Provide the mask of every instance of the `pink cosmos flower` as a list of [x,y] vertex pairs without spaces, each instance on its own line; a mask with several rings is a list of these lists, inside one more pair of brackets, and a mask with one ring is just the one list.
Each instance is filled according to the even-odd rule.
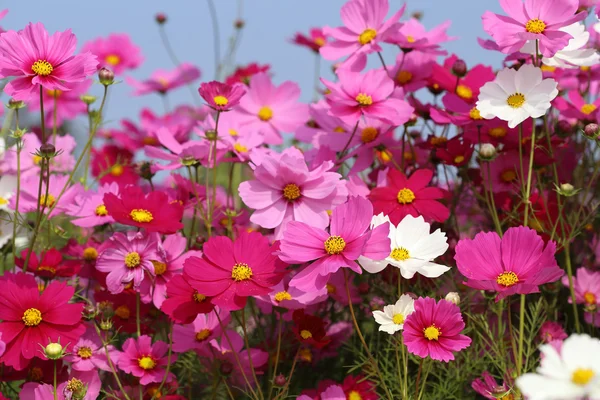
[[[118,363],[119,368],[125,372],[130,373],[140,379],[140,384],[145,385],[155,382],[161,382],[165,374],[165,367],[169,362],[168,358],[166,354],[169,346],[165,342],[157,341],[153,344],[151,336],[143,335],[136,339],[131,338],[127,339],[123,345],[123,352],[120,357]],[[168,383],[176,377],[170,372],[166,380]],[[177,358],[177,354],[171,354],[170,361],[173,364]]]
[[496,301],[513,294],[526,294],[539,292],[540,285],[557,281],[564,273],[557,264],[555,258],[556,244],[550,240],[545,247],[542,238],[533,230],[523,226],[508,229],[501,239],[496,232],[478,233],[474,239],[462,239],[457,244],[455,258],[459,271],[468,279],[464,284],[470,287],[481,290],[488,290],[497,292]]
[[[51,175],[47,186],[45,181],[42,184],[42,196],[38,198],[39,180],[38,176],[32,176],[25,180],[21,184],[21,193],[19,203],[19,212],[26,212],[37,211],[38,201],[42,210],[45,214],[55,205],[54,211],[49,215],[53,217],[65,211],[82,189],[80,184],[73,185],[67,188],[62,197],[59,198],[62,190],[69,182],[69,176],[63,175]],[[11,209],[15,209],[16,205],[16,195],[10,198],[10,205]]]
[[[575,294],[577,304],[584,304],[586,308],[595,310],[600,302],[600,272],[587,269],[588,268],[581,268],[577,269],[576,275],[573,279],[573,283]],[[565,276],[561,279],[564,286],[569,287],[569,281],[567,276]],[[569,297],[570,304],[572,301],[571,297]]]
[[264,144],[264,136],[257,132],[249,133],[245,135],[229,136],[225,137],[224,141],[229,143],[231,146],[231,150],[237,157],[241,162],[245,162],[249,160],[251,152],[255,149]]
[[422,358],[429,357],[435,360],[446,362],[454,359],[453,352],[467,348],[471,343],[471,339],[460,333],[465,327],[459,307],[451,302],[444,300],[437,302],[434,298],[421,298],[414,301],[415,311],[407,316],[404,325],[403,334],[404,342],[409,352]]
[[[342,387],[338,385],[330,385],[323,391],[319,393],[318,399],[323,400],[344,400],[349,399],[352,397],[347,397]],[[297,397],[296,400],[313,400],[314,398],[305,394]]]
[[156,137],[159,143],[163,145],[168,151],[155,146],[144,146],[144,151],[147,156],[154,159],[169,161],[167,165],[157,164],[153,164],[153,169],[158,170],[172,170],[180,168],[184,166],[203,161],[206,162],[209,154],[210,145],[208,141],[204,140],[200,141],[188,141],[184,144],[180,144],[172,133],[166,128],[160,128],[156,133]]
[[508,16],[501,16],[488,11],[482,17],[484,30],[493,37],[503,53],[508,54],[519,51],[529,41],[538,41],[540,51],[544,57],[552,58],[556,52],[565,48],[572,36],[568,33],[559,29],[585,19],[587,15],[586,11],[578,13],[578,0],[548,0],[541,3],[536,0],[509,0],[504,0],[499,3]]
[[333,162],[325,162],[316,168],[309,170],[303,155],[297,148],[289,148],[280,154],[275,153],[266,156],[259,160],[257,156],[252,155],[256,165],[254,172],[255,179],[241,183],[239,187],[240,197],[247,206],[256,210],[251,216],[250,221],[263,227],[269,229],[275,228],[275,238],[280,238],[288,222],[293,220],[307,223],[318,228],[325,228],[329,222],[329,216],[326,211],[345,201],[347,194],[344,183],[340,181],[341,175],[329,171],[334,167]]
[[568,336],[562,326],[558,322],[552,321],[546,321],[541,325],[540,330],[539,336],[541,340],[545,343],[549,343],[557,340],[561,341],[567,338]]
[[[203,314],[198,315],[194,321],[190,324],[173,326],[173,351],[178,352],[185,352],[194,349],[201,349],[209,345],[210,341],[221,337],[222,334],[221,323],[224,328],[228,325],[231,319],[231,312],[221,310],[217,307],[213,313]],[[220,314],[218,319],[215,313]]]
[[196,67],[188,63],[182,63],[173,70],[169,71],[159,69],[152,73],[150,78],[142,82],[130,77],[125,78],[127,83],[134,88],[133,96],[134,95],[138,96],[156,92],[163,95],[169,91],[192,82],[200,77],[200,70]]
[[552,104],[561,112],[562,117],[589,122],[598,122],[600,115],[597,110],[600,105],[600,97],[591,103],[587,103],[578,91],[574,90],[568,92],[569,103],[564,97],[556,97]]
[[290,310],[303,309],[310,305],[317,304],[327,299],[328,289],[323,287],[321,290],[303,291],[297,288],[290,286],[289,283],[291,278],[287,277],[279,283],[273,287],[271,292],[267,295],[260,296],[256,296],[257,305],[263,313],[270,314],[274,306],[283,308]]
[[78,195],[73,198],[73,204],[69,204],[65,212],[66,214],[76,218],[70,221],[75,225],[86,228],[98,226],[114,222],[113,218],[109,216],[103,201],[105,193],[111,193],[115,195],[119,195],[119,185],[114,181],[113,183],[101,185],[96,192],[91,189]]
[[[56,108],[56,121],[58,127],[64,122],[73,119],[79,115],[86,113],[86,104],[81,100],[81,96],[86,94],[92,84],[90,79],[70,85],[70,91],[63,91],[56,89],[44,89],[43,96],[45,118],[47,126],[54,127],[54,108]],[[27,104],[29,111],[38,111],[40,108],[39,95],[31,97]]]
[[[94,328],[88,328],[85,334],[73,345],[72,352],[65,356],[65,361],[71,363],[72,370],[81,371],[90,371],[98,369],[106,371],[110,371],[111,369],[107,360],[106,353],[103,344]],[[113,365],[116,365],[120,354],[112,345],[108,345],[107,348],[109,356]]]
[[50,36],[41,23],[29,23],[24,29],[17,32],[13,31],[4,32],[0,37],[0,78],[17,77],[5,86],[4,91],[14,99],[26,101],[36,93],[39,97],[40,84],[45,89],[66,91],[71,90],[73,83],[80,82],[96,71],[97,61],[95,56],[88,52],[73,56],[76,46],[76,38],[70,29],[63,32],[57,32]]
[[402,87],[405,92],[414,92],[426,86],[432,73],[432,67],[435,62],[435,56],[430,55],[419,51],[413,51],[408,53],[400,52],[396,59],[396,64],[390,70],[390,76],[394,81],[396,85]]
[[416,18],[412,18],[403,23],[401,27],[392,35],[391,42],[399,46],[404,52],[413,51],[435,55],[442,55],[447,53],[440,48],[440,44],[446,42],[451,41],[457,38],[447,36],[446,31],[449,27],[452,21],[447,21],[427,32],[424,26]]
[[269,76],[265,73],[259,73],[251,77],[248,93],[240,100],[239,109],[239,118],[242,125],[248,125],[249,129],[261,132],[265,137],[265,144],[282,144],[281,132],[293,132],[308,119],[308,109],[306,104],[299,103],[300,89],[296,83],[287,81],[278,86],[273,85]]
[[391,223],[396,225],[407,215],[411,215],[414,217],[421,215],[427,220],[431,220],[442,222],[448,219],[450,213],[447,207],[437,201],[445,196],[444,190],[434,187],[427,187],[433,176],[433,171],[426,169],[421,169],[417,170],[408,178],[401,172],[391,167],[387,174],[387,185],[377,187],[371,190],[369,198],[372,202],[376,214],[383,213],[389,216]]
[[333,210],[329,232],[315,228],[305,223],[296,221],[290,222],[283,236],[279,257],[284,261],[291,264],[298,264],[315,261],[292,278],[290,285],[304,291],[319,290],[325,287],[330,276],[341,268],[348,268],[361,275],[362,271],[356,261],[361,255],[377,260],[381,260],[389,256],[390,241],[388,237],[389,229],[389,224],[383,224],[370,231],[369,227],[373,214],[373,207],[369,201],[361,197],[351,197],[348,202],[337,207]]
[[179,275],[175,275],[166,285],[167,299],[161,304],[161,310],[177,323],[188,324],[192,322],[198,314],[205,313],[209,313],[216,307],[210,302],[210,298],[198,292],[189,284],[187,276]]
[[230,110],[239,104],[240,100],[246,92],[244,85],[240,84],[228,85],[224,83],[216,81],[201,83],[198,91],[200,95],[207,103],[210,107],[218,111],[228,111]]
[[109,291],[114,294],[121,293],[124,289],[126,285],[132,282],[134,290],[138,290],[145,277],[146,272],[155,277],[155,267],[151,260],[160,260],[161,258],[158,252],[158,245],[160,238],[157,233],[144,234],[141,232],[134,232],[130,231],[125,233],[119,232],[114,233],[109,240],[111,244],[99,254],[96,264],[96,269],[102,272],[108,273],[106,280],[107,286]]
[[285,266],[273,253],[276,249],[271,247],[267,238],[256,232],[242,232],[235,241],[223,236],[212,237],[203,245],[203,257],[189,257],[184,264],[184,271],[189,280],[190,285],[200,293],[206,296],[211,296],[212,303],[226,310],[238,310],[245,306],[247,297],[268,294],[273,286],[280,282],[284,273]]
[[482,396],[487,399],[494,400],[499,398],[506,397],[505,394],[509,392],[509,388],[503,381],[503,385],[498,385],[495,378],[488,372],[484,370],[480,378],[475,379],[471,384],[472,389]]
[[122,187],[129,185],[137,184],[139,180],[139,176],[135,171],[132,165],[133,153],[125,149],[112,145],[106,145],[100,149],[94,148],[91,149],[92,158],[91,165],[92,176],[97,177],[100,184],[116,182]]
[[329,114],[340,119],[353,126],[364,116],[371,117],[396,126],[402,125],[410,119],[414,110],[408,103],[394,95],[394,83],[385,70],[370,70],[364,74],[342,70],[338,70],[339,82],[335,83],[321,78],[321,82],[331,91],[326,96],[327,102],[330,106]]
[[120,75],[127,70],[131,70],[140,66],[143,60],[141,53],[140,48],[133,43],[129,35],[125,33],[113,33],[105,38],[100,37],[85,43],[82,48],[82,51],[88,51],[98,57],[99,64],[98,67],[106,67],[115,73],[115,75]]
[[292,43],[309,48],[314,52],[318,54],[321,47],[327,44],[327,36],[322,29],[318,28],[313,28],[309,30],[309,35],[307,36],[301,33],[297,33],[291,41]]
[[337,140],[332,140],[331,142],[338,144],[341,150],[345,143],[340,143],[340,134],[344,134],[351,133],[353,128],[337,117],[333,117],[328,113],[329,109],[329,105],[323,99],[315,103],[309,104],[309,111],[310,121],[298,128],[295,133],[295,138],[301,142],[310,143],[315,147],[319,147],[326,144],[320,141],[321,137],[330,135],[334,137],[333,134],[337,133]]
[[345,26],[336,28],[324,27],[323,33],[336,39],[320,48],[320,53],[326,60],[335,60],[343,57],[350,56],[341,64],[341,68],[349,68],[354,71],[361,71],[366,65],[367,54],[383,51],[379,43],[388,42],[390,38],[400,27],[399,21],[404,11],[404,6],[384,22],[389,9],[388,0],[374,0],[370,1],[358,0],[350,0],[341,8],[340,15]]
[[[75,399],[90,400],[97,399],[100,394],[102,385],[99,375],[97,371],[88,371],[82,372],[78,371],[74,371],[69,375],[69,379],[62,382],[58,381],[56,389],[56,398],[54,395],[54,386],[48,383],[28,382],[23,385],[20,395],[20,399],[37,400],[71,400]],[[85,396],[81,398],[81,392],[85,388]]]

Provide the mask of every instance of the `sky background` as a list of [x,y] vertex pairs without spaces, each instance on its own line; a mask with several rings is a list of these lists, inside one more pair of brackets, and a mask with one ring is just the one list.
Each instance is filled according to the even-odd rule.
[[[213,80],[215,74],[213,30],[206,0],[112,0],[92,1],[70,0],[40,1],[5,1],[2,8],[9,8],[9,13],[0,23],[5,30],[20,30],[29,22],[43,22],[49,32],[71,28],[78,38],[78,49],[86,41],[113,33],[126,32],[141,49],[144,61],[140,68],[127,74],[138,79],[145,79],[157,68],[172,68],[173,64],[163,46],[154,17],[160,11],[168,16],[166,29],[178,59],[196,64],[202,71],[201,79],[193,87],[199,86],[200,81]],[[245,23],[240,44],[235,59],[236,64],[258,63],[270,64],[275,84],[288,80],[296,81],[302,89],[301,101],[310,102],[313,96],[314,78],[314,54],[307,49],[291,44],[288,40],[297,32],[307,33],[311,27],[341,26],[339,11],[345,0],[216,0],[215,4],[220,31],[221,54],[225,53],[230,39],[234,33],[233,22],[240,14]],[[447,20],[453,21],[447,33],[459,39],[446,44],[445,49],[464,59],[469,66],[482,62],[498,67],[501,60],[500,54],[480,49],[476,37],[487,37],[482,28],[481,15],[487,10],[502,12],[496,0],[408,0],[405,19],[416,10],[423,13],[422,23],[429,29]],[[112,126],[125,117],[137,121],[141,109],[148,107],[160,113],[164,108],[157,94],[138,97],[131,96],[131,88],[124,83],[112,87],[106,118]],[[171,106],[192,102],[189,89],[181,88],[171,93],[169,100]],[[384,54],[387,64],[393,64],[396,52],[390,47]],[[323,76],[331,78],[330,62],[323,62],[321,70]],[[396,0],[390,0],[390,15],[401,7],[403,2]],[[380,66],[375,54],[370,57],[370,66]],[[93,85],[91,92],[100,96],[101,85]],[[75,123],[85,127],[85,118]]]

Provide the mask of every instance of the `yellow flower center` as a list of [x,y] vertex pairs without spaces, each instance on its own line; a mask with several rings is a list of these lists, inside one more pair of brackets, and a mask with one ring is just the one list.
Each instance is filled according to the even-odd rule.
[[348,400],[362,400],[362,396],[358,392],[353,390],[354,391],[349,392],[348,395]]
[[311,350],[307,348],[304,348],[299,351],[299,358],[302,360],[310,363],[312,360],[313,359]]
[[582,66],[581,65],[580,70],[585,72],[590,71],[591,67],[589,66]]
[[152,221],[154,219],[152,214],[150,211],[143,209],[134,209],[130,212],[130,216],[135,222],[142,223],[148,223]]
[[129,319],[130,315],[130,310],[126,305],[122,305],[116,308],[115,311],[115,315],[122,319],[126,320]]
[[84,260],[88,261],[92,261],[97,259],[98,257],[98,250],[93,247],[88,247],[83,250],[83,256]]
[[433,137],[430,138],[430,144],[434,146],[441,146],[445,144],[448,140],[447,138],[442,136],[438,137],[433,136]]
[[554,72],[556,69],[557,68],[553,66],[549,66],[544,64],[539,68],[544,72]]
[[335,127],[333,131],[337,133],[347,133],[345,129],[343,128],[344,127],[339,126]]
[[165,263],[153,260],[150,262],[153,264],[156,276],[159,276],[165,273],[167,269],[167,265]]
[[292,300],[292,297],[287,291],[283,290],[285,291],[281,291],[275,294],[274,298],[278,303],[284,300]]
[[481,115],[479,110],[475,107],[474,107],[470,110],[469,114],[470,118],[474,120],[482,120],[483,118]]
[[55,274],[56,273],[56,269],[52,267],[48,266],[47,266],[42,265],[37,268],[37,271],[47,271],[51,273],[51,274]]
[[514,170],[510,169],[509,169],[502,172],[500,177],[503,182],[509,183],[515,180],[516,180],[517,176],[516,172]]
[[456,94],[463,99],[468,100],[472,99],[473,95],[472,89],[467,86],[463,85],[458,85],[456,89]]
[[8,200],[3,197],[0,197],[0,206],[8,204]]
[[390,257],[398,261],[402,261],[406,260],[410,258],[410,254],[408,250],[405,248],[401,247],[399,248],[394,248],[391,253]]
[[497,278],[497,283],[505,287],[509,287],[514,285],[518,283],[519,281],[518,277],[514,272],[510,271],[508,272],[504,272],[500,274]]
[[203,295],[197,292],[196,291],[193,295],[193,297],[194,301],[200,303],[206,300],[206,296]]
[[598,108],[593,104],[585,104],[580,108],[581,112],[587,115],[588,115],[595,111]]
[[343,251],[346,246],[346,243],[342,237],[338,236],[330,236],[324,243],[324,247],[326,252],[331,255],[335,255],[339,254]]
[[360,93],[356,96],[356,100],[360,106],[368,106],[372,104],[373,102],[371,96],[364,93]]
[[40,206],[48,207],[52,207],[55,203],[56,201],[55,197],[51,194],[48,194],[47,196],[44,194],[42,194],[40,198]]
[[242,144],[236,143],[234,145],[235,152],[236,151],[240,153],[244,153],[248,152],[248,148]]
[[312,333],[310,331],[306,330],[302,330],[300,333],[301,337],[305,340],[312,338]]
[[454,162],[455,164],[459,164],[463,162],[464,162],[465,158],[465,157],[461,155],[454,157]]
[[62,91],[58,89],[49,89],[45,91],[49,96],[54,97],[59,97],[62,93]]
[[139,367],[145,370],[149,370],[154,368],[156,365],[156,361],[155,363],[154,359],[149,356],[145,356],[139,359],[138,358],[138,363]]
[[506,136],[507,132],[507,130],[503,127],[497,127],[490,129],[488,133],[491,137],[498,138],[502,138]]
[[218,106],[225,106],[228,104],[228,100],[225,96],[219,95],[213,98],[214,103]]
[[593,293],[589,292],[585,292],[584,295],[584,301],[589,305],[597,304],[596,303],[596,297]]
[[285,186],[283,190],[283,196],[286,200],[291,201],[293,201],[297,199],[301,196],[301,192],[299,187],[295,184],[291,183]]
[[33,155],[32,160],[33,158],[33,162],[35,165],[39,165],[42,159],[42,157],[37,155]]
[[95,214],[98,216],[104,216],[108,215],[108,214],[107,210],[104,204],[100,204],[102,205],[97,206],[95,210]]
[[244,263],[237,263],[239,264],[235,264],[232,270],[232,279],[237,282],[248,280],[253,276],[253,272],[251,268],[246,264]]
[[91,348],[89,347],[80,347],[77,351],[77,355],[83,359],[87,359],[91,358],[92,354],[93,354]]
[[396,77],[396,81],[400,84],[402,85],[407,83],[411,81],[413,77],[413,76],[412,72],[402,70],[397,73]]
[[336,287],[328,283],[327,285],[326,283],[326,287],[328,294],[335,294],[337,292]]
[[[85,387],[82,381],[76,378],[72,378],[67,381],[67,385],[65,387],[65,391],[69,391],[72,393],[77,393],[82,391]],[[73,399],[77,397],[72,397]]]
[[317,46],[321,47],[325,45],[326,43],[326,42],[325,38],[321,37],[317,37],[316,39],[315,37],[313,41]]
[[361,141],[366,144],[371,142],[375,140],[378,136],[379,133],[377,129],[373,127],[367,127],[362,130],[361,135]]
[[138,252],[129,252],[125,257],[124,261],[126,266],[129,268],[134,268],[139,266],[141,262],[141,258]]
[[399,191],[397,195],[397,199],[398,203],[403,204],[408,204],[412,203],[415,199],[415,195],[413,191],[407,188],[404,188]]
[[377,34],[376,30],[369,28],[365,30],[359,35],[358,40],[361,45],[365,45],[369,43],[374,39],[376,38]]
[[239,135],[237,131],[233,129],[229,129],[228,132],[230,136],[234,136],[234,137]]
[[117,177],[122,175],[124,171],[124,170],[123,166],[116,164],[110,168],[110,174]]
[[539,34],[543,33],[546,27],[546,24],[542,21],[536,18],[532,19],[527,22],[525,27],[526,31],[530,33]]
[[48,61],[44,60],[39,60],[35,61],[31,68],[33,72],[37,75],[42,76],[47,76],[51,74],[53,70],[53,67]]
[[511,107],[516,109],[522,107],[525,102],[525,98],[523,94],[519,93],[514,93],[507,98],[507,104]]
[[114,66],[119,64],[121,60],[119,56],[115,54],[111,54],[111,55],[106,56],[105,60],[107,64]]
[[205,328],[196,333],[195,337],[196,339],[196,340],[201,342],[206,340],[211,334],[211,330]]
[[40,311],[38,309],[34,308],[28,308],[24,313],[22,317],[22,320],[26,326],[36,326],[40,324],[42,320],[42,315]]
[[582,368],[578,368],[573,372],[572,377],[572,381],[574,384],[582,386],[587,384],[595,375],[594,371],[592,369]]
[[425,338],[426,338],[431,341],[431,340],[435,340],[437,341],[441,335],[441,330],[434,325],[431,325],[423,330]]
[[159,143],[157,138],[151,136],[147,136],[142,139],[142,142],[146,145],[154,146],[158,144]]
[[259,110],[258,115],[259,119],[260,119],[265,122],[270,120],[273,116],[273,114],[272,109],[266,106],[264,106]]
[[413,43],[417,40],[411,35],[410,35],[406,36],[406,38],[407,42],[412,43]]
[[403,324],[403,323],[405,319],[403,315],[404,314],[398,313],[393,315],[393,323],[397,325]]

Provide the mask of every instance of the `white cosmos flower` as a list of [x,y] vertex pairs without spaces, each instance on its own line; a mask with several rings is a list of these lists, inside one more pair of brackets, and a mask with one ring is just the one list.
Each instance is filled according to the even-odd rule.
[[403,329],[405,318],[414,311],[414,300],[408,294],[403,294],[397,302],[393,305],[386,305],[382,311],[374,311],[373,314],[376,322],[380,325],[379,330],[392,334]]
[[[13,226],[13,222],[10,221],[6,213],[0,212],[0,249],[6,245],[12,240]],[[19,255],[21,250],[26,248],[29,242],[29,238],[22,234],[25,230],[21,227],[17,227],[17,236],[15,240],[15,245],[17,248],[17,252]]]
[[600,399],[600,341],[587,335],[573,334],[563,342],[560,351],[550,344],[540,345],[541,355],[541,363],[536,373],[528,373],[516,379],[516,384],[523,394],[530,400],[572,400],[585,398]]
[[9,175],[5,175],[0,177],[0,211],[4,211],[8,209],[9,200],[15,194],[17,184],[17,180],[15,176]]
[[488,119],[498,118],[508,122],[509,128],[514,128],[529,117],[535,118],[543,116],[551,106],[550,102],[558,95],[557,82],[553,79],[542,79],[542,70],[529,64],[520,67],[518,71],[510,68],[506,68],[499,72],[495,80],[487,83],[481,88],[476,107],[483,118]]
[[[430,224],[425,222],[422,216],[416,217],[408,215],[396,226],[390,223],[390,231],[388,236],[391,241],[390,255],[386,259],[379,261],[372,260],[363,256],[359,257],[359,262],[365,270],[371,273],[376,273],[381,271],[389,264],[399,268],[402,276],[406,279],[410,279],[417,273],[430,278],[438,277],[451,268],[431,262],[437,257],[443,255],[448,248],[446,235],[439,229],[430,234]],[[373,228],[389,221],[389,217],[380,214],[372,218],[371,227]]]
[[[594,48],[584,48],[589,40],[590,34],[586,29],[585,25],[581,21],[558,29],[573,36],[566,47],[559,51],[552,57],[542,59],[543,64],[554,67],[565,68],[577,68],[583,66],[591,66],[597,64],[600,60],[600,56]],[[535,41],[528,41],[520,51],[527,54],[535,54]]]

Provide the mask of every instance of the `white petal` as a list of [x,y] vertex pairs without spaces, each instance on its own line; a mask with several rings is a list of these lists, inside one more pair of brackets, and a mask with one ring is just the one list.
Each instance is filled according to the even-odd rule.
[[529,373],[516,379],[516,384],[523,394],[527,396],[528,400],[574,400],[580,398],[585,393],[585,389],[577,386],[568,381],[563,381],[537,374]]
[[416,272],[426,277],[431,278],[437,278],[451,268],[435,263],[428,262],[428,263],[420,267]]
[[360,256],[358,260],[358,261],[363,268],[365,270],[370,273],[377,273],[381,271],[388,265],[388,261],[387,260],[375,261],[371,259],[367,258],[363,256]]

